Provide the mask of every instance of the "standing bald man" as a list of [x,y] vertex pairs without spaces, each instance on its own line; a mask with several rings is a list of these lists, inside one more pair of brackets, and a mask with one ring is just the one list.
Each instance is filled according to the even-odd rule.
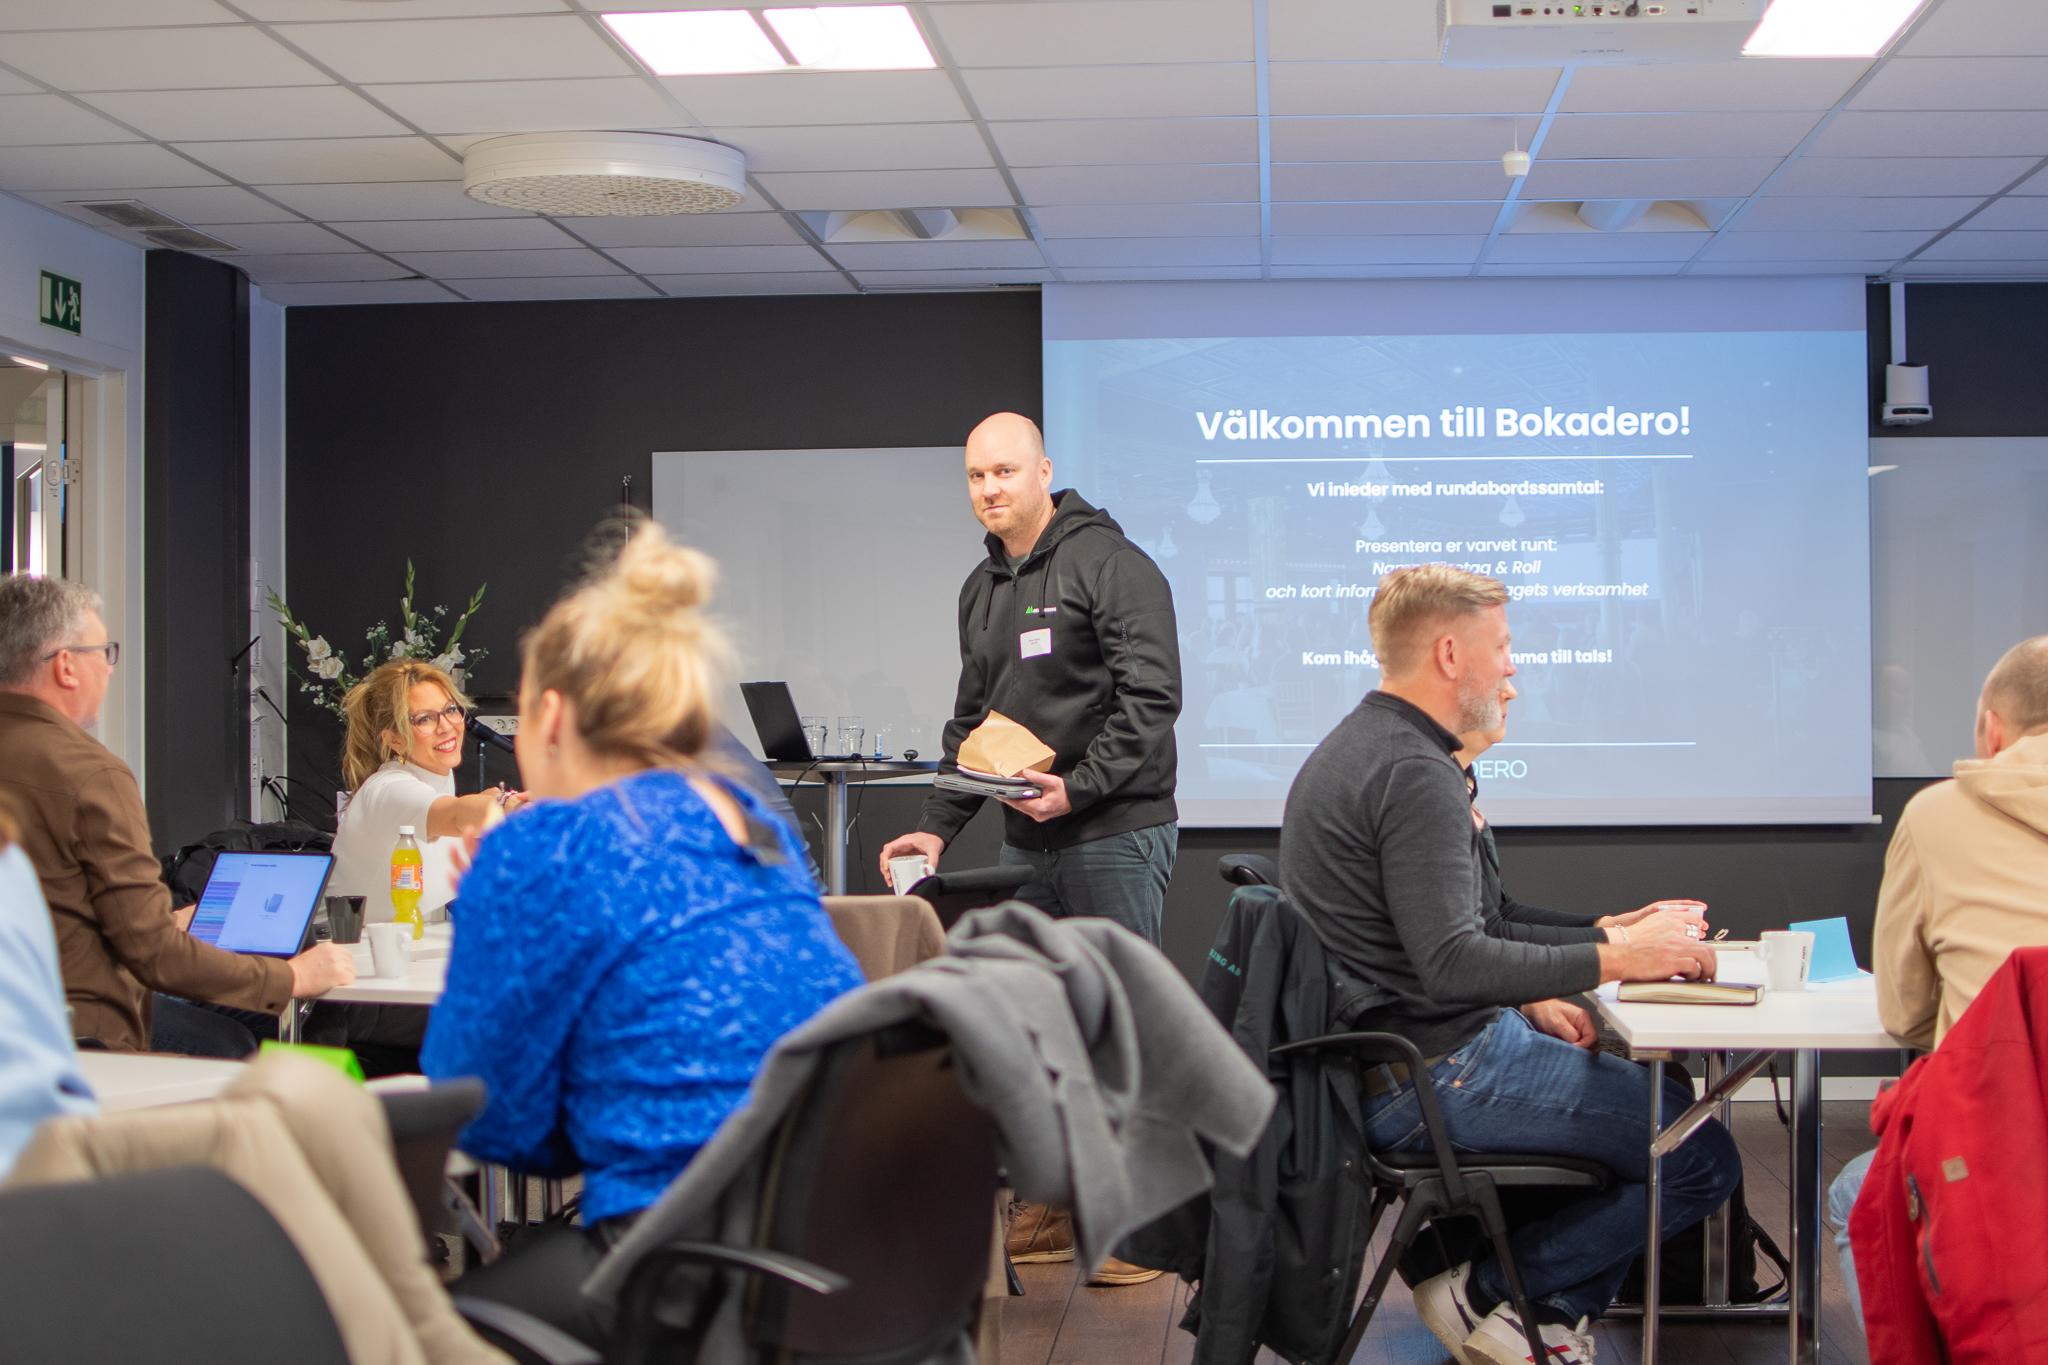
[[[944,731],[944,763],[955,765],[962,740],[994,709],[1025,725],[1057,753],[1050,773],[1023,773],[1041,790],[1033,798],[1001,801],[1007,808],[1001,863],[1032,868],[1019,897],[1053,914],[1108,917],[1158,945],[1164,894],[1177,846],[1175,721],[1181,706],[1180,664],[1172,596],[1162,573],[1111,517],[1070,490],[1052,491],[1052,470],[1038,426],[1021,415],[1001,412],[982,421],[967,438],[965,465],[972,509],[986,530],[987,557],[967,578],[958,601],[961,672],[953,716]],[[982,797],[936,790],[923,807],[917,831],[894,839],[880,851],[884,877],[889,857],[923,852],[936,866],[944,849],[979,808]]]

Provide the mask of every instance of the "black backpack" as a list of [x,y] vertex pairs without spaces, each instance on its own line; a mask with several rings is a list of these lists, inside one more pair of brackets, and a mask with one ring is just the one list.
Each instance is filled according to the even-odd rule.
[[212,833],[162,859],[162,876],[171,890],[174,908],[198,901],[219,853],[226,851],[258,851],[321,852],[331,850],[333,835],[297,819],[262,823],[241,821],[229,828]]

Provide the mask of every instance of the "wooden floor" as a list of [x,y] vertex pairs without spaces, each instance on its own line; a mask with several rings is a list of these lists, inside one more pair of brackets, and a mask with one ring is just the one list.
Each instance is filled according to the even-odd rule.
[[[1192,1359],[1194,1338],[1175,1327],[1185,1303],[1186,1285],[1166,1276],[1142,1286],[1111,1289],[1086,1288],[1074,1263],[1018,1267],[1026,1295],[1005,1301],[1000,1365],[1179,1365]],[[1784,1131],[1768,1103],[1736,1103],[1734,1129],[1745,1156],[1746,1196],[1752,1214],[1789,1253],[1787,1155]],[[1661,1360],[1677,1365],[1760,1365],[1787,1360],[1787,1330],[1783,1323],[1720,1324],[1668,1322],[1661,1333]],[[1356,1365],[1436,1365],[1448,1359],[1397,1282],[1380,1308],[1355,1359]],[[1831,1235],[1822,1229],[1822,1360],[1829,1365],[1865,1365],[1867,1355],[1844,1293]],[[1824,1106],[1824,1187],[1846,1161],[1875,1144],[1867,1128],[1868,1103],[1831,1101]],[[1619,1319],[1596,1329],[1598,1360],[1634,1363],[1639,1357],[1640,1322]],[[1277,1359],[1262,1351],[1261,1365]]]

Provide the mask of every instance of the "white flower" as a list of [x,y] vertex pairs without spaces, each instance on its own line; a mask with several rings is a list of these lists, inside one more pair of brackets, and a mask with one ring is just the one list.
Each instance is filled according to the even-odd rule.
[[391,646],[389,657],[393,660],[410,657],[407,641],[400,641]]
[[409,629],[404,633],[404,644],[411,646],[417,646],[422,644],[423,640],[419,632],[415,630]]
[[463,657],[459,649],[435,656],[431,661],[432,666],[445,672],[452,672],[461,666]]
[[325,641],[324,637],[314,637],[303,642],[308,659],[312,663],[317,664],[331,657],[332,653],[331,646]]
[[339,676],[342,670],[342,661],[330,655],[312,664],[312,671],[321,679],[331,681]]

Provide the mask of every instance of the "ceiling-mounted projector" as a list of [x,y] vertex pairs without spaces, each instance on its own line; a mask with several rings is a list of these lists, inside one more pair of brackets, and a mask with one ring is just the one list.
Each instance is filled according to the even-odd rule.
[[744,198],[746,166],[743,152],[706,140],[659,133],[627,132],[548,132],[495,137],[472,144],[464,154],[464,192],[487,203],[555,216],[640,216],[707,213],[734,207]]
[[1452,65],[1496,67],[1709,62],[1736,59],[1768,6],[1769,0],[1664,0],[1660,3],[1554,3],[1549,0],[1438,0],[1443,62]]

